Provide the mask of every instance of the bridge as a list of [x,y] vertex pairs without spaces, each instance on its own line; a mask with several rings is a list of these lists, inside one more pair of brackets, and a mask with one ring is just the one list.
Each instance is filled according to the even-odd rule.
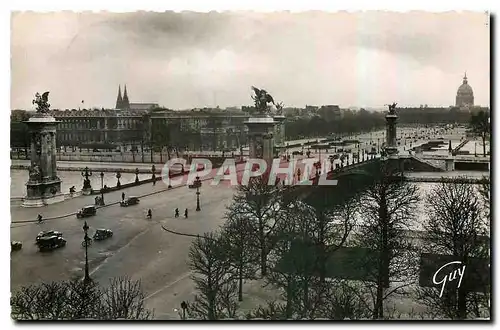
[[[334,170],[330,170],[327,174],[327,180],[338,180],[337,186],[318,186],[318,179],[316,175],[311,175],[312,186],[302,185],[293,186],[289,188],[291,198],[308,199],[306,198],[319,199],[338,200],[339,202],[364,189],[374,181],[376,177],[380,172],[380,167],[382,162],[389,162],[390,166],[398,171],[404,181],[413,182],[444,183],[458,183],[481,184],[490,180],[490,174],[489,170],[477,171],[460,171],[450,167],[444,168],[437,166],[430,162],[432,159],[423,159],[413,155],[404,154],[391,157],[373,157],[366,159],[360,159],[340,168]],[[459,157],[467,160],[471,158],[463,157]],[[484,161],[489,158],[482,157]],[[438,157],[440,160],[444,157]]]

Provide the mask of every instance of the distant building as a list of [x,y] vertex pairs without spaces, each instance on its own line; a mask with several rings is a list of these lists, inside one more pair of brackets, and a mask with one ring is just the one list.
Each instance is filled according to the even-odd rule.
[[156,103],[130,103],[129,101],[126,84],[124,87],[124,92],[123,97],[122,99],[121,90],[121,86],[119,85],[118,95],[117,97],[115,109],[120,110],[134,110],[141,111],[141,110],[145,111],[153,109],[158,107],[160,106]]
[[456,107],[460,108],[461,109],[466,109],[474,107],[474,100],[473,91],[471,87],[468,83],[467,77],[465,72],[462,85],[458,88],[456,98]]
[[328,121],[338,120],[342,118],[342,113],[340,107],[337,105],[324,105],[319,108],[318,113],[322,118]]
[[129,150],[135,146],[162,148],[167,146],[184,149],[195,150],[207,150],[237,149],[246,144],[247,135],[244,123],[248,118],[248,114],[238,111],[227,111],[211,109],[180,111],[175,111],[156,108],[155,111],[149,110],[119,110],[114,109],[102,110],[51,110],[52,115],[59,121],[57,136],[57,145],[61,146],[103,148],[119,148],[123,150]]

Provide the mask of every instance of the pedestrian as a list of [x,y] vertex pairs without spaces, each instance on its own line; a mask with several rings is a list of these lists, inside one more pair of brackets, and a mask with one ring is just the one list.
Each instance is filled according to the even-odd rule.
[[126,200],[125,199],[125,194],[126,193],[122,192],[122,201]]
[[175,210],[175,218],[178,218],[179,216],[179,210],[177,207]]
[[152,211],[150,208],[147,213],[147,217],[150,219],[152,219]]
[[42,220],[42,215],[40,214],[39,213],[37,219],[39,224],[40,223],[44,220]]
[[184,215],[187,220],[188,216],[188,210],[186,207],[184,214]]

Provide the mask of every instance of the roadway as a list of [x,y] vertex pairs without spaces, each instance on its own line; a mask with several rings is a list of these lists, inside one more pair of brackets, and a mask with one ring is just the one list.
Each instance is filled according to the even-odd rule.
[[[147,301],[149,308],[155,308],[157,317],[177,317],[172,308],[178,307],[181,301],[189,298],[193,289],[187,262],[191,238],[167,233],[160,228],[161,224],[175,231],[197,234],[217,229],[222,223],[226,205],[230,203],[234,190],[227,186],[211,186],[207,184],[201,188],[201,212],[195,212],[196,198],[195,191],[184,186],[142,198],[140,204],[126,208],[114,205],[99,209],[96,216],[85,218],[90,226],[89,235],[93,235],[96,228],[106,228],[114,231],[114,236],[107,240],[93,243],[88,249],[91,277],[105,285],[110,277],[127,275],[135,279],[140,279],[147,295],[156,294]],[[84,268],[84,249],[81,245],[83,238],[83,221],[73,216],[46,221],[42,224],[30,223],[13,223],[11,230],[11,239],[23,242],[23,249],[11,254],[11,288],[15,290],[18,286],[39,282],[68,279],[74,276],[82,276]],[[39,230],[60,230],[68,243],[65,247],[46,253],[39,253],[34,241]],[[67,203],[49,206],[42,211],[44,215],[65,212],[71,212],[90,202],[89,197],[73,199]],[[186,207],[189,211],[189,218],[174,218],[174,210],[177,206],[182,213]],[[153,220],[146,220],[145,215],[148,208],[152,208]],[[107,201],[120,199],[121,191],[108,197]],[[158,183],[154,189],[160,190],[163,183]],[[136,196],[142,186],[136,188],[133,192]],[[39,210],[27,209],[35,215]],[[14,213],[13,220],[17,220]]]
[[[186,188],[185,184],[168,189],[162,181],[155,185],[149,184],[106,194],[105,199],[107,203],[120,201],[122,191],[128,196],[135,195],[152,194],[142,198],[139,205],[127,207],[121,207],[117,204],[98,209],[97,216],[86,218],[90,229],[88,235],[92,236],[97,228],[111,229],[114,233],[113,237],[103,241],[93,243],[88,250],[91,277],[100,283],[106,285],[110,277],[127,275],[134,279],[141,280],[147,298],[146,303],[148,308],[154,309],[157,319],[179,318],[173,308],[178,308],[182,300],[192,300],[194,288],[187,260],[190,246],[193,238],[167,233],[161,229],[161,225],[178,232],[197,234],[215,230],[224,222],[224,214],[234,194],[234,188],[226,184],[214,186],[205,181],[200,191],[201,212],[195,212],[196,200],[195,190]],[[84,234],[82,228],[84,221],[76,218],[74,212],[84,205],[93,204],[94,196],[86,196],[39,208],[29,208],[11,207],[12,220],[11,229],[11,240],[24,242],[21,251],[11,252],[11,289],[15,290],[21,286],[39,282],[68,279],[84,275],[84,249],[81,245]],[[59,230],[68,243],[65,247],[44,253],[39,252],[34,242],[36,235],[42,230]],[[45,217],[65,216],[54,219],[49,219],[40,224],[33,222],[39,212]],[[189,210],[189,219],[173,217],[176,206],[182,215],[185,208]],[[152,208],[153,220],[147,220],[145,216],[148,208]],[[212,172],[206,179],[212,178],[216,171]],[[237,170],[241,171],[244,165],[238,165]]]

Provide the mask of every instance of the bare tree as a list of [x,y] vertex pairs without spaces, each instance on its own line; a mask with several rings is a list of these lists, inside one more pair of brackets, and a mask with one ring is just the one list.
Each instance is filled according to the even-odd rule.
[[102,291],[97,282],[91,281],[87,283],[78,278],[75,278],[67,282],[63,282],[62,285],[66,287],[67,292],[66,295],[67,297],[66,306],[69,313],[69,318],[72,319],[97,318],[101,318],[102,314],[101,315],[102,310],[100,307],[101,303]]
[[461,261],[463,265],[469,265],[466,272],[477,274],[477,276],[467,278],[461,286],[453,290],[446,290],[444,295],[440,296],[440,288],[432,287],[419,289],[418,298],[425,303],[436,316],[442,316],[454,319],[465,319],[469,317],[482,317],[489,316],[489,282],[482,277],[480,273],[489,271],[483,267],[476,265],[470,266],[474,260],[489,260],[489,217],[485,216],[481,204],[478,190],[485,189],[484,186],[478,189],[471,184],[461,183],[441,183],[429,193],[426,199],[426,203],[429,220],[424,226],[426,233],[424,246],[426,251],[435,254],[452,256],[454,261]]
[[225,216],[227,220],[223,228],[222,235],[222,239],[227,249],[231,266],[231,270],[238,282],[238,300],[243,301],[243,281],[246,279],[254,279],[255,277],[256,269],[255,264],[258,259],[258,252],[249,238],[254,236],[254,228],[244,215],[239,212],[235,212],[235,209],[230,209]]
[[253,320],[257,319],[270,320],[285,320],[289,318],[286,315],[286,308],[284,304],[274,301],[270,301],[264,306],[259,306],[253,310],[246,313],[246,319]]
[[236,290],[235,279],[231,272],[231,262],[225,245],[219,233],[208,233],[195,239],[190,249],[189,255],[190,261],[190,267],[194,274],[192,277],[198,292],[188,309],[189,316],[198,319],[203,319],[214,320],[223,318],[233,314],[235,310]]
[[326,285],[326,294],[322,304],[318,306],[317,314],[324,318],[336,320],[353,319],[358,319],[370,317],[369,313],[365,307],[365,301],[360,297],[359,292],[363,290],[358,285],[352,284],[342,279],[335,279],[327,282]]
[[112,279],[110,283],[128,283],[128,285],[105,289],[101,288],[96,282],[85,283],[79,279],[65,281],[37,284],[21,287],[19,291],[13,293],[11,299],[11,315],[13,319],[20,320],[67,320],[90,319],[115,319],[119,318],[132,319],[148,319],[153,315],[143,307],[144,297],[141,288],[129,280],[121,278],[116,280]]
[[[412,230],[411,224],[415,221],[415,208],[419,199],[418,190],[415,185],[400,179],[400,173],[391,167],[391,163],[381,163],[379,171],[375,176],[375,181],[361,197],[363,201],[360,210],[362,221],[355,236],[355,240],[360,247],[368,248],[372,252],[362,257],[368,275],[364,282],[371,298],[372,319],[379,319],[384,317],[384,301],[390,296],[396,294],[403,295],[408,293],[404,290],[416,280],[416,263],[417,257],[415,249],[407,234]],[[389,287],[392,280],[394,287]]]
[[263,175],[259,177],[252,178],[247,185],[240,185],[233,199],[233,203],[229,207],[229,212],[233,214],[240,214],[245,217],[254,229],[251,233],[255,234],[247,239],[254,243],[259,251],[260,255],[260,260],[259,264],[260,268],[261,276],[267,275],[267,256],[272,246],[272,242],[271,237],[277,224],[281,218],[279,211],[280,209],[281,192],[280,187],[268,185],[267,176]]
[[489,116],[489,114],[483,111],[481,111],[476,114],[473,114],[470,119],[469,126],[472,128],[473,132],[481,137],[483,145],[483,156],[486,157],[486,140],[490,137],[491,133],[491,126]]
[[484,209],[485,209],[485,217],[489,219],[490,217],[490,198],[491,198],[490,194],[491,186],[491,182],[489,178],[483,177],[479,191],[481,195]]
[[127,319],[144,320],[152,318],[153,313],[145,308],[144,303],[145,298],[140,281],[134,281],[127,277],[120,277],[116,278],[110,279],[110,284],[103,293],[101,301],[101,319]]

